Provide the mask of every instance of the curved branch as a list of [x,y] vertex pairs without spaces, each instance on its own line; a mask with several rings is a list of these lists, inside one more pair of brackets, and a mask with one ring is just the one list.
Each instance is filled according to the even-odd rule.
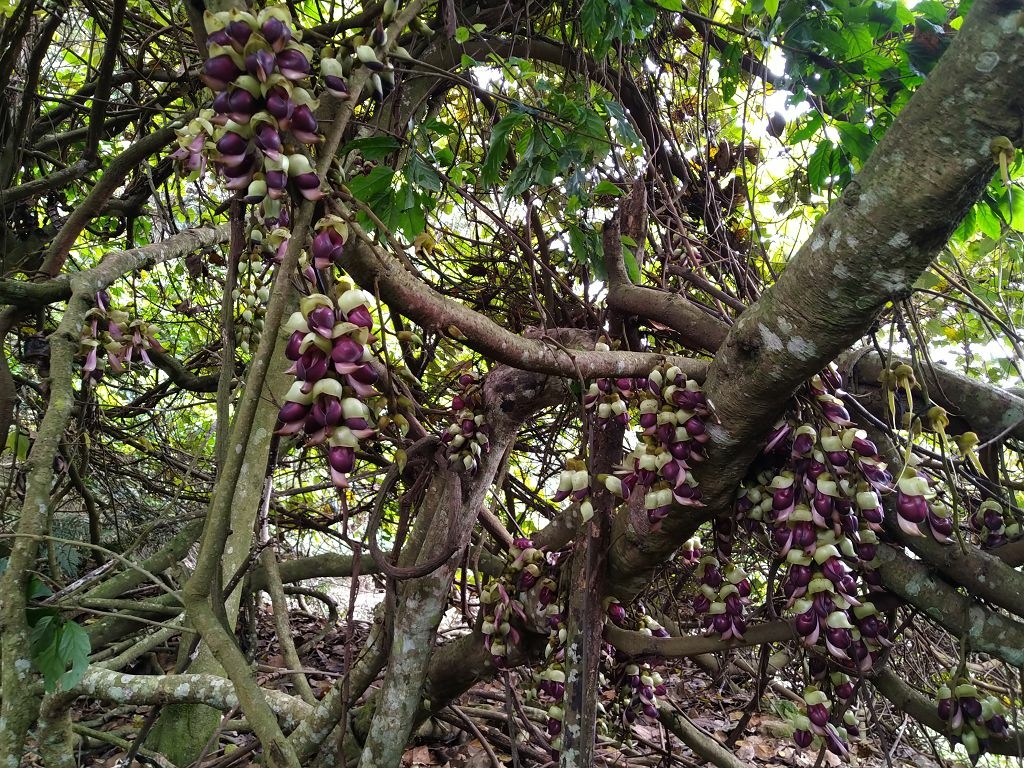
[[[226,712],[238,707],[238,700],[231,682],[217,675],[186,674],[152,675],[134,675],[92,666],[70,692],[76,695],[86,696],[121,705],[183,703],[201,703]],[[263,689],[269,703],[285,730],[293,730],[311,713],[312,707],[296,697],[271,689]]]
[[[935,700],[908,686],[897,674],[887,667],[878,671],[874,676],[869,679],[874,688],[899,709],[908,714],[918,722],[939,733],[948,734],[948,724],[937,715]],[[1008,733],[1006,739],[990,738],[985,750],[988,754],[1018,756],[1024,753],[1024,734],[1016,731]]]
[[684,715],[665,704],[661,704],[658,709],[660,722],[696,754],[703,759],[720,768],[744,768],[747,764],[740,760],[726,747],[721,744],[705,731],[699,728]]
[[784,642],[800,639],[791,622],[781,620],[750,626],[741,639],[723,640],[719,637],[696,635],[690,636],[661,638],[635,631],[626,630],[609,623],[605,625],[604,638],[618,650],[632,657],[641,656],[655,656],[665,658],[685,658],[708,653],[716,653],[735,648],[755,646],[772,642]]
[[85,199],[79,202],[51,243],[40,270],[43,274],[54,276],[60,271],[68,254],[78,237],[88,224],[101,210],[111,196],[140,162],[169,144],[176,137],[175,130],[182,123],[178,121],[153,132],[138,140],[110,162],[100,179]]
[[360,239],[353,238],[345,253],[344,268],[361,285],[371,292],[376,290],[385,302],[424,327],[454,336],[471,348],[499,362],[525,370],[551,374],[573,379],[609,376],[643,376],[665,360],[679,366],[689,377],[702,378],[706,365],[705,361],[640,352],[567,351],[564,347],[545,336],[538,341],[513,334],[488,318],[438,293],[407,271],[390,255]]
[[916,607],[956,636],[965,638],[970,648],[999,658],[1013,666],[1024,665],[1024,624],[987,609],[971,598],[963,595],[955,588],[935,578],[927,564],[909,557],[891,545],[881,544],[878,548],[879,572],[887,588],[908,603]]
[[213,227],[204,227],[184,230],[161,241],[127,250],[109,252],[98,265],[78,273],[62,274],[44,282],[35,283],[21,280],[0,280],[0,303],[27,308],[36,308],[72,298],[72,280],[77,278],[95,282],[95,293],[107,287],[119,278],[136,271],[150,267],[226,241],[229,231],[226,224]]

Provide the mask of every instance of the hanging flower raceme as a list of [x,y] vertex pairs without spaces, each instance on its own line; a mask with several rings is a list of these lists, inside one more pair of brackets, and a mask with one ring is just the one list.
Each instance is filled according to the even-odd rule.
[[270,294],[270,287],[263,282],[267,276],[267,270],[262,268],[262,264],[255,251],[250,250],[249,254],[243,254],[238,263],[238,285],[232,290],[232,301],[236,303],[235,328],[239,350],[247,355],[257,344],[265,323],[264,317]]
[[[548,556],[527,538],[518,538],[513,541],[508,553],[508,563],[502,576],[483,588],[480,597],[483,613],[482,632],[485,636],[485,645],[499,669],[506,667],[508,650],[518,644],[521,637],[521,628],[545,623],[557,635],[553,642],[564,641],[564,627],[561,623],[561,609],[555,604],[558,572],[558,556]],[[527,605],[536,607],[535,611],[531,608],[528,615]],[[553,649],[549,648],[548,653],[550,658]],[[533,615],[533,622],[528,617],[529,613]],[[553,660],[561,660],[556,656]]]
[[639,715],[653,721],[658,721],[658,696],[666,696],[667,690],[662,676],[647,663],[640,665],[630,663],[625,666],[619,697],[622,702],[621,715],[625,724],[632,724]]
[[[852,426],[843,402],[839,372],[832,366],[811,379],[799,404],[799,420],[792,413],[775,424],[763,452],[765,468],[741,486],[736,507],[740,523],[751,531],[762,525],[783,563],[782,592],[786,600],[786,611],[804,644],[823,651],[809,658],[814,687],[808,689],[807,714],[799,716],[793,739],[803,748],[818,740],[836,754],[845,755],[845,740],[859,728],[852,698],[854,691],[849,678],[869,671],[880,653],[889,643],[889,626],[865,595],[879,585],[877,547],[884,517],[881,495],[894,492],[892,478],[868,434]],[[925,505],[925,517],[940,533],[948,516],[941,508],[930,512]],[[711,607],[711,590],[705,582],[695,608]],[[832,699],[844,702],[844,715],[833,717]]]
[[838,727],[831,722],[832,714],[832,702],[826,693],[815,686],[808,686],[803,693],[805,714],[796,716],[794,739],[798,746],[806,748],[816,743],[822,743],[828,751],[844,758],[850,755],[846,743],[847,731],[845,727]]
[[484,404],[481,379],[472,373],[463,373],[458,380],[459,392],[453,397],[451,409],[454,417],[452,422],[441,438],[447,445],[449,462],[454,466],[461,464],[464,469],[471,474],[475,474],[478,468],[481,455],[489,450],[489,435],[490,429],[483,412]]
[[642,385],[646,384],[646,395],[639,404],[641,430],[637,447],[625,458],[622,471],[614,475],[602,475],[598,479],[611,492],[625,499],[638,488],[645,492],[644,505],[652,530],[657,530],[675,505],[701,506],[700,491],[690,470],[693,463],[701,461],[704,456],[704,445],[709,439],[703,420],[709,415],[706,399],[694,380],[687,380],[679,368],[662,366],[652,370],[646,379],[636,380],[631,385],[639,395],[643,393]]
[[[583,406],[594,413],[595,424],[602,429],[614,421],[624,427],[629,425],[629,403],[637,393],[646,389],[646,380],[626,377],[618,378],[602,378],[592,382],[583,398]],[[612,349],[606,341],[602,340],[595,345],[595,351],[608,351]]]
[[81,337],[83,360],[83,376],[87,381],[99,381],[107,364],[114,373],[122,373],[136,358],[149,367],[153,365],[149,355],[150,350],[163,351],[162,345],[155,339],[153,325],[141,319],[131,319],[125,312],[111,308],[109,295],[104,290],[96,293],[96,305],[86,313],[86,320]]
[[936,694],[938,715],[947,725],[947,736],[952,746],[963,744],[972,763],[975,764],[984,752],[991,737],[1006,738],[1008,731],[1005,706],[997,697],[981,694],[968,678],[961,678],[956,685],[942,684]]
[[580,517],[583,522],[587,522],[593,517],[594,511],[592,504],[589,498],[591,494],[591,478],[586,466],[585,461],[579,458],[574,458],[566,461],[566,469],[559,474],[559,482],[556,492],[552,497],[552,501],[559,502],[567,499],[580,504]]
[[300,309],[286,321],[285,329],[290,335],[284,354],[294,363],[289,370],[297,379],[291,388],[280,411],[278,435],[305,433],[308,445],[325,444],[332,480],[337,488],[347,488],[347,475],[353,470],[358,443],[376,433],[376,421],[368,405],[379,394],[374,386],[377,376],[369,346],[372,321],[364,294],[343,281],[338,287],[336,299],[323,294],[312,294],[300,300]]
[[[208,39],[208,57],[202,69],[203,80],[216,93],[211,106],[179,133],[179,149],[174,153],[193,179],[202,175],[208,157],[226,180],[226,188],[239,192],[247,204],[255,205],[284,196],[290,180],[303,198],[311,200],[321,198],[320,181],[306,155],[293,145],[290,152],[285,151],[287,136],[308,146],[319,142],[315,97],[301,85],[309,79],[313,50],[300,42],[287,6],[270,6],[256,15],[237,9],[216,13],[206,12],[204,18]],[[266,214],[264,219],[279,221],[280,215]]]
[[703,624],[707,635],[717,634],[725,641],[734,638],[741,639],[746,629],[746,622],[744,616],[744,607],[748,605],[751,586],[746,574],[741,568],[731,563],[722,568],[718,559],[710,555],[702,557],[696,571],[696,577],[701,582],[700,592],[694,599],[693,606],[695,613],[703,616]]
[[993,499],[985,499],[969,517],[971,526],[978,536],[982,547],[992,549],[1003,545],[1014,539],[1019,538],[1020,532],[1020,526],[1015,522],[1007,523],[1002,505]]

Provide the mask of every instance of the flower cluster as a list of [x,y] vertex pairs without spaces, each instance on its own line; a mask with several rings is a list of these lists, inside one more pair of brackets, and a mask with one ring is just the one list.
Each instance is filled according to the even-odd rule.
[[933,537],[942,544],[948,542],[953,529],[952,511],[948,506],[936,498],[930,479],[913,468],[908,466],[904,470],[896,484],[897,491],[896,500],[897,521],[900,528],[906,535],[919,537],[924,535],[920,527],[926,523]]
[[666,696],[667,690],[662,676],[647,663],[640,665],[631,663],[624,666],[622,682],[619,692],[619,700],[622,704],[621,715],[626,724],[632,724],[639,715],[655,721],[658,719],[658,696]]
[[970,515],[970,524],[979,537],[982,547],[987,548],[999,547],[1020,536],[1020,525],[1014,521],[1007,523],[1004,514],[1003,508],[996,500],[988,499],[981,502],[977,509]]
[[[825,654],[815,657],[814,672],[817,682],[808,699],[808,727],[797,727],[797,743],[804,744],[818,737],[832,752],[844,753],[843,741],[852,724],[832,717],[828,689],[842,701],[853,691],[844,682],[834,685],[826,673],[830,667],[839,675],[868,672],[882,649],[889,644],[889,627],[864,594],[880,583],[876,569],[877,544],[884,517],[879,492],[891,492],[894,482],[875,446],[863,431],[854,428],[842,403],[839,374],[831,367],[811,380],[808,389],[810,402],[803,408],[803,420],[785,419],[771,432],[763,458],[775,464],[742,489],[736,507],[748,527],[762,523],[785,568],[782,588],[787,610],[806,646],[820,646]],[[943,513],[937,506],[931,517],[941,520]],[[923,519],[931,520],[927,503]]]
[[481,381],[474,373],[463,373],[458,380],[460,391],[453,397],[451,409],[453,414],[453,421],[440,439],[447,444],[449,462],[454,466],[460,464],[471,475],[476,473],[481,455],[489,449],[489,436],[490,428],[483,413],[484,405]]
[[828,695],[816,686],[807,686],[804,691],[805,714],[796,717],[796,728],[793,735],[795,743],[802,748],[808,748],[817,739],[822,740],[829,751],[844,757],[849,754],[845,744],[850,731],[844,726],[837,726],[832,721],[832,703]]
[[697,567],[696,576],[700,583],[700,592],[694,599],[693,605],[695,613],[703,616],[703,624],[707,634],[719,634],[724,641],[735,638],[742,639],[746,626],[743,609],[749,604],[751,587],[747,574],[737,565],[730,563],[722,567],[718,559],[710,554],[701,558]]
[[[646,391],[647,380],[624,377],[618,378],[601,378],[591,383],[583,398],[583,405],[588,410],[593,411],[596,425],[602,429],[614,420],[625,428],[629,423],[629,404],[636,394]],[[602,339],[595,346],[596,351],[610,351],[609,345]]]
[[83,375],[87,380],[98,381],[102,378],[104,368],[108,363],[112,372],[121,373],[137,358],[147,365],[153,366],[147,351],[152,350],[163,351],[162,345],[154,338],[152,324],[140,319],[132,319],[123,311],[111,309],[109,297],[105,291],[96,293],[96,305],[88,311],[81,338],[82,352],[84,356]]
[[289,318],[284,328],[291,334],[284,354],[294,363],[288,371],[297,377],[279,414],[279,434],[306,433],[308,446],[326,443],[332,480],[337,488],[347,488],[347,474],[352,471],[359,441],[375,434],[375,421],[367,403],[378,394],[374,386],[378,376],[368,346],[372,321],[365,294],[339,282],[337,299],[321,294],[312,294],[301,299],[300,310]]
[[690,506],[700,505],[700,491],[691,472],[691,464],[704,459],[704,445],[709,438],[704,424],[709,412],[706,400],[697,383],[686,378],[677,366],[655,368],[646,379],[646,396],[640,403],[640,432],[638,445],[625,459],[622,472],[599,477],[609,491],[625,499],[638,487],[645,490],[644,504],[652,529],[656,530],[675,504]]
[[485,637],[484,644],[497,668],[502,669],[507,667],[507,654],[510,647],[515,647],[520,639],[520,630],[512,625],[511,620],[517,617],[523,622],[527,621],[522,602],[509,592],[502,580],[495,580],[481,591],[480,599],[485,611],[481,630]]
[[244,353],[249,353],[257,344],[264,325],[264,318],[271,289],[264,282],[268,273],[259,259],[242,257],[238,264],[238,286],[232,290],[232,299],[236,306],[235,321],[239,349]]
[[699,536],[694,536],[684,542],[680,549],[679,556],[683,564],[691,566],[697,564],[701,559],[703,552]]
[[559,502],[567,499],[580,504],[580,514],[582,522],[588,522],[593,516],[594,512],[592,504],[589,498],[591,494],[591,478],[584,461],[577,458],[566,461],[566,469],[560,473],[559,482],[556,493],[552,497],[552,501]]
[[301,197],[311,200],[321,198],[320,181],[308,158],[291,140],[309,145],[319,142],[318,124],[314,114],[318,102],[304,86],[309,76],[313,50],[299,41],[287,6],[270,6],[256,15],[237,9],[205,16],[209,55],[203,67],[203,80],[216,93],[211,107],[179,132],[179,149],[174,153],[194,178],[203,175],[208,154],[213,157],[216,169],[227,179],[226,188],[243,193],[248,204],[264,204],[264,217],[267,227],[290,225],[280,203],[290,180]]
[[959,742],[964,745],[972,764],[976,764],[980,756],[986,750],[990,737],[1006,738],[1008,731],[1004,705],[997,697],[990,695],[981,695],[975,685],[964,677],[954,686],[942,684],[936,694],[938,715],[947,724],[950,743],[954,746]]
[[332,215],[328,215],[318,221],[315,227],[316,233],[313,239],[311,248],[312,260],[311,269],[322,270],[335,266],[340,267],[345,243],[348,238],[349,227],[347,222],[339,217]]

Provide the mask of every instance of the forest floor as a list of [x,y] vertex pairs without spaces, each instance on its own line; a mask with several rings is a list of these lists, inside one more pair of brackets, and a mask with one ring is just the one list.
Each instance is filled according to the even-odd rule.
[[[943,738],[935,738],[931,747],[918,727],[907,720],[895,719],[876,701],[875,726],[853,743],[849,759],[795,747],[786,718],[795,705],[770,690],[757,708],[750,708],[751,679],[742,674],[716,680],[695,665],[687,663],[661,672],[670,684],[666,699],[696,725],[730,747],[743,764],[759,768],[836,768],[846,765],[868,768],[950,768],[969,765],[951,756]],[[512,671],[507,679],[476,686],[419,731],[403,760],[404,768],[493,768],[499,766],[558,766],[542,741],[543,713],[516,693],[518,702],[514,709],[509,694],[520,687],[519,673]],[[364,590],[350,626],[344,617],[332,627],[322,617],[296,610],[292,616],[294,639],[305,668],[319,670],[309,681],[319,697],[345,671],[346,645],[353,655],[361,647],[369,630],[368,594]],[[695,768],[706,764],[656,722],[634,723],[631,748],[603,739],[597,765]],[[82,702],[75,712],[76,723],[129,741],[149,712],[148,706],[111,711],[99,702]],[[267,685],[290,691],[288,680],[278,672],[285,666],[268,611],[259,613],[256,624],[254,657]],[[246,768],[257,765],[251,734],[225,729],[219,744],[194,768]],[[125,747],[105,743],[93,736],[83,739],[78,765],[104,768],[124,768]],[[453,611],[443,627],[441,640],[468,630],[460,616]],[[174,668],[175,647],[168,647],[149,660],[168,670]],[[536,721],[525,729],[521,723],[524,712]],[[131,765],[156,765],[145,758]],[[515,750],[510,729],[518,734]]]

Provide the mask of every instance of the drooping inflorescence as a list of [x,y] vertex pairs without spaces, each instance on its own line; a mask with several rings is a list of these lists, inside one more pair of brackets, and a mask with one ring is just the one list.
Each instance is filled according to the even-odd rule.
[[81,335],[81,353],[83,357],[83,375],[87,381],[97,382],[102,378],[105,366],[115,373],[121,373],[136,359],[148,366],[152,366],[149,350],[162,351],[162,347],[154,336],[154,328],[147,321],[137,318],[133,319],[123,311],[111,308],[109,296],[104,290],[96,294],[96,305],[86,313],[86,322]]

